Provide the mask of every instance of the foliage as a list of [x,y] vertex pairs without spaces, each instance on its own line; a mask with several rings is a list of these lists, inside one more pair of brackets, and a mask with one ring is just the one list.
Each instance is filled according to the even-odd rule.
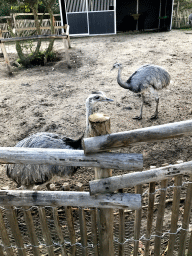
[[11,6],[14,6],[12,5],[17,4],[17,0],[0,0],[0,16],[9,16],[11,12]]
[[182,11],[188,9],[192,9],[192,1],[190,0],[179,0],[174,2],[177,3],[179,2],[179,7],[180,11]]

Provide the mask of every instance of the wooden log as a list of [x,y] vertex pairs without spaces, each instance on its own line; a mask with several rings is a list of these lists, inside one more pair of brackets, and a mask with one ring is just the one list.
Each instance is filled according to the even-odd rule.
[[47,250],[48,254],[48,256],[54,256],[53,243],[52,241],[50,232],[48,226],[46,219],[45,207],[44,209],[44,207],[40,207],[38,208],[40,220],[42,232],[46,245]]
[[94,153],[108,150],[116,148],[126,147],[132,144],[143,142],[148,142],[161,141],[166,139],[179,138],[185,136],[192,135],[192,120],[187,120],[189,121],[184,121],[155,126],[138,129],[130,131],[115,133],[109,135],[105,135],[93,138],[83,138],[83,146],[85,154]]
[[192,175],[190,175],[190,180],[189,178],[190,183],[188,185],[186,196],[186,198],[184,208],[184,212],[183,216],[182,227],[179,241],[179,245],[178,256],[182,256],[185,255],[186,242],[187,238],[190,217],[192,204]]
[[176,237],[177,227],[178,220],[179,216],[180,200],[181,189],[182,183],[182,176],[176,176],[175,179],[174,186],[175,184],[173,197],[172,212],[171,223],[170,234],[168,247],[167,256],[172,256],[174,251],[174,246]]
[[161,180],[161,192],[160,197],[158,210],[156,224],[155,244],[154,249],[154,256],[160,256],[161,243],[161,239],[162,233],[163,223],[165,208],[166,194],[168,182],[167,180],[163,180],[162,182]]
[[42,40],[49,39],[67,39],[68,36],[64,34],[65,35],[37,35],[33,36],[21,37],[8,38],[0,39],[0,43],[6,43],[11,42],[22,41],[35,40],[44,39]]
[[19,227],[16,216],[15,211],[11,206],[7,206],[5,207],[6,211],[6,215],[10,225],[12,232],[14,238],[17,246],[18,255],[21,256],[26,256],[26,249],[25,251],[23,240],[20,232]]
[[59,238],[59,242],[61,246],[61,256],[67,256],[67,252],[66,250],[65,243],[61,227],[59,222],[59,218],[57,208],[54,207],[53,210],[53,215],[54,223],[57,233],[57,234]]
[[145,246],[145,256],[149,256],[150,254],[149,248],[150,246],[150,240],[152,227],[153,219],[154,206],[155,194],[155,182],[151,182],[149,185],[149,201],[148,206],[147,223],[146,238],[147,240]]
[[[103,255],[108,255],[113,256],[114,254],[113,239],[113,209],[107,209],[107,207],[103,208],[105,209],[100,208],[99,210],[98,208],[98,230],[99,234],[100,250],[100,254]],[[90,116],[89,117],[89,136],[99,136],[105,134],[109,134],[110,132],[110,118],[107,116],[103,114],[96,113]],[[104,168],[106,169],[95,168],[95,179],[101,179],[107,177],[112,176],[112,171],[113,170]]]
[[[134,232],[134,243],[133,256],[137,256],[138,254],[139,242],[141,226],[141,220],[142,208],[135,211],[135,215]],[[142,185],[137,185],[135,188],[135,193],[140,194],[142,194]]]
[[111,153],[102,153],[86,156],[84,154],[84,150],[78,150],[56,149],[31,148],[4,147],[0,147],[0,163],[4,163],[9,164],[7,163],[30,164],[47,164],[56,165],[73,166],[94,167],[109,168],[127,170],[133,171],[137,169],[141,170],[143,166],[143,158],[141,154]]
[[25,220],[29,236],[32,246],[33,253],[35,256],[39,256],[41,255],[40,252],[39,248],[38,239],[35,232],[35,228],[34,225],[33,220],[30,209],[29,207],[23,207],[24,215]]
[[14,255],[11,245],[8,234],[7,235],[7,230],[4,223],[2,210],[0,208],[0,236],[2,240],[5,250],[7,254],[7,255],[11,256],[15,256]]
[[172,177],[183,174],[192,174],[192,161],[188,161],[190,162],[185,162],[180,164],[172,165],[167,166],[146,171],[127,174],[116,176],[111,177],[96,181],[90,181],[89,184],[90,190],[90,194],[93,195],[101,193],[107,193],[116,191],[119,189],[124,188],[128,188],[136,186],[136,185],[160,181]]
[[89,208],[90,207],[102,208],[131,209],[133,210],[141,208],[141,196],[133,194],[109,194],[94,196],[90,196],[89,192],[77,192],[73,191],[69,192],[61,191],[44,191],[14,190],[2,190],[0,193],[0,205],[9,206],[54,206],[52,207],[59,206],[73,206]]

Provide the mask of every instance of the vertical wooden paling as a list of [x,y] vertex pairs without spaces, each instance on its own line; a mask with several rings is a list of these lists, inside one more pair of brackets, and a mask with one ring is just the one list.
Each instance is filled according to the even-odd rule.
[[[98,211],[98,228],[99,232],[100,250],[100,254],[103,255],[108,255],[113,256],[114,254],[113,241],[113,211],[114,210],[110,209],[99,208]],[[110,118],[107,116],[103,114],[96,113],[90,116],[89,115],[90,128],[89,133],[91,137],[99,136],[101,135],[110,134]],[[113,176],[112,175],[112,170],[110,169],[105,169],[95,168],[95,179],[100,179]]]
[[91,225],[92,235],[94,250],[94,256],[98,256],[99,255],[98,252],[98,245],[97,230],[97,223],[96,210],[95,208],[91,208],[90,210],[91,218]]
[[17,246],[18,254],[20,256],[26,256],[26,250],[25,250],[23,241],[19,228],[16,216],[15,211],[12,207],[8,206],[5,207],[6,211],[6,215],[10,225],[12,232],[13,235]]
[[[79,210],[79,214],[80,230],[81,238],[82,250],[82,254],[83,256],[87,256],[88,255],[87,244],[87,231],[86,224],[85,213],[84,209],[80,207]],[[78,191],[83,191],[83,184],[79,183],[77,183],[78,187]]]
[[[141,221],[142,207],[140,210],[136,210],[135,212],[135,216],[134,231],[134,247],[133,256],[137,256],[138,255],[139,241],[140,232],[141,226]],[[135,186],[135,193],[138,194],[142,194],[142,185],[139,185]]]
[[173,255],[175,240],[176,238],[177,226],[179,215],[180,202],[180,198],[182,182],[182,175],[175,177],[175,179],[174,186],[175,184],[173,197],[172,212],[171,223],[170,234],[168,248],[167,256],[171,256]]
[[166,194],[167,190],[168,180],[164,180],[162,181],[161,182],[161,192],[160,197],[158,210],[156,224],[155,244],[154,251],[154,255],[156,256],[160,256],[161,243],[161,239],[162,233],[163,223],[165,208]]
[[192,256],[192,232],[191,230],[191,234],[189,243],[187,256]]
[[53,243],[52,241],[50,232],[48,226],[46,219],[46,217],[45,208],[43,207],[39,207],[38,210],[39,210],[39,214],[41,226],[43,236],[45,240],[46,245],[48,253],[48,256],[54,256]]
[[24,215],[25,220],[29,236],[32,246],[33,253],[35,256],[39,256],[41,255],[40,253],[38,241],[35,231],[35,229],[32,217],[31,212],[29,207],[23,207]]
[[60,244],[61,244],[61,256],[67,256],[67,252],[66,250],[65,243],[63,235],[59,221],[59,218],[57,208],[54,207],[53,210],[53,215],[55,227],[58,235]]
[[153,217],[154,207],[155,191],[155,182],[151,182],[149,185],[149,199],[148,208],[147,223],[146,238],[147,240],[145,246],[145,256],[148,256],[149,254],[150,240],[152,225]]
[[[121,209],[119,211],[119,256],[123,256],[124,254],[124,246],[125,230],[125,216],[124,211],[125,210]],[[123,189],[119,189],[118,191],[119,193],[123,193]]]
[[183,216],[182,227],[179,242],[179,247],[178,256],[182,256],[185,255],[186,240],[188,231],[190,215],[191,211],[192,201],[192,174],[190,177],[188,186],[187,190],[185,203],[184,208],[184,212]]
[[65,207],[65,211],[67,222],[69,233],[71,244],[71,255],[74,256],[76,255],[76,239],[74,226],[74,222],[72,213],[72,209],[69,205],[68,207]]
[[0,208],[0,236],[2,240],[4,246],[5,248],[5,252],[6,250],[7,255],[12,256],[14,256],[13,250],[12,250],[11,246],[7,232],[6,228],[4,223],[2,210]]

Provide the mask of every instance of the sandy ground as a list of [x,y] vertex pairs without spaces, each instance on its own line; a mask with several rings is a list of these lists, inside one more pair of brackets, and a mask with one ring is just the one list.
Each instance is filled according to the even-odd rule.
[[[50,132],[62,134],[74,138],[80,137],[85,129],[85,99],[94,90],[102,90],[115,102],[106,104],[99,104],[99,111],[108,114],[111,118],[111,132],[118,132],[179,121],[188,120],[192,118],[191,88],[192,84],[192,46],[192,34],[184,31],[174,30],[170,32],[156,33],[126,33],[109,36],[71,38],[70,56],[72,68],[68,69],[64,58],[65,54],[62,41],[56,41],[55,46],[58,56],[62,57],[61,61],[44,66],[33,67],[28,69],[14,69],[14,77],[8,77],[2,55],[0,59],[0,118],[1,122],[0,131],[0,147],[12,147],[19,141],[31,134],[39,132]],[[159,119],[151,121],[150,117],[154,111],[154,106],[145,105],[143,119],[139,121],[131,118],[139,114],[141,99],[131,92],[120,87],[117,83],[117,70],[110,71],[114,62],[121,62],[124,67],[122,74],[124,81],[140,66],[146,64],[153,64],[163,66],[170,74],[174,83],[159,92],[160,100]],[[178,160],[191,161],[191,154],[192,140],[190,136],[185,138],[134,146],[120,150],[121,152],[142,153],[144,157],[144,169],[148,169],[151,165],[160,166],[165,163],[174,164]],[[88,181],[93,178],[93,168],[82,168],[70,179],[66,177],[65,181],[69,179],[72,189],[79,180],[87,188]],[[4,187],[15,188],[15,184],[6,177],[5,165],[0,167],[0,188]],[[10,55],[13,61],[15,56],[12,52]],[[13,48],[8,45],[8,51]],[[114,171],[113,175],[120,172]]]

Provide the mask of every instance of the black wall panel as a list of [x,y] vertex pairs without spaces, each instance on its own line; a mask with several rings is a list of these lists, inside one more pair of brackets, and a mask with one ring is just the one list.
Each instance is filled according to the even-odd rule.
[[88,33],[88,28],[87,17],[87,13],[68,13],[67,15],[68,23],[69,27],[70,25],[70,34],[84,34]]
[[112,11],[108,11],[106,12],[90,12],[88,13],[89,21],[89,33],[92,34],[106,34],[115,33],[114,22],[114,12]]

